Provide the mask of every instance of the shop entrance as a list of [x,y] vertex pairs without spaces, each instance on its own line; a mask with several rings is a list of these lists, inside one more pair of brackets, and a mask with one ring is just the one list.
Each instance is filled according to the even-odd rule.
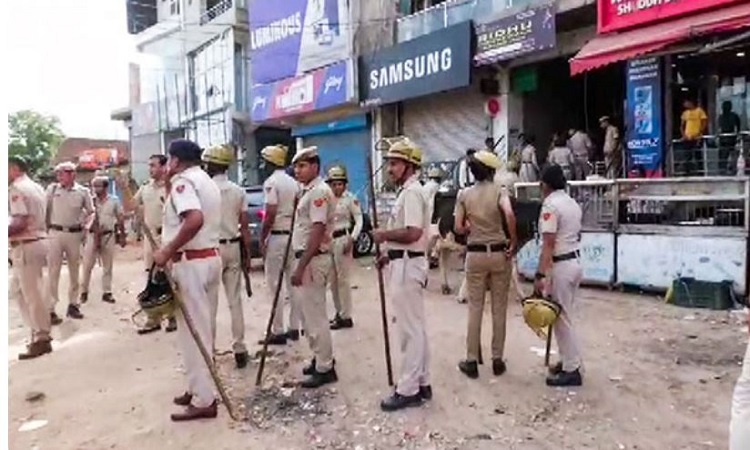
[[625,65],[621,63],[614,64],[571,78],[569,61],[565,58],[559,58],[538,64],[525,70],[535,70],[537,80],[535,90],[523,93],[523,132],[535,135],[538,157],[540,162],[545,159],[555,132],[566,132],[571,127],[580,128],[587,132],[596,146],[595,159],[602,160],[603,131],[599,128],[598,119],[606,114],[611,117],[616,125],[622,129],[623,125],[623,112],[625,97]]

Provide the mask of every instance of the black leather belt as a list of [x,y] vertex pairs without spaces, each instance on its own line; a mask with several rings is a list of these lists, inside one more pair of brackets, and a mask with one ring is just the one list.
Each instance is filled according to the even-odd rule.
[[[295,259],[300,259],[303,255],[305,251],[303,250],[297,250],[299,251],[295,251],[294,254]],[[326,254],[327,252],[319,250],[313,255],[316,256]]]
[[421,252],[405,250],[388,250],[387,255],[390,260],[395,260],[404,258],[405,256],[409,258],[415,258],[424,257],[425,253]]
[[63,227],[63,226],[52,224],[49,228],[53,230],[71,233],[75,233],[82,232],[83,230],[82,226]]
[[466,248],[468,252],[481,252],[485,253],[496,252],[502,252],[507,251],[508,247],[507,243],[496,243],[494,244],[468,244]]
[[553,256],[552,259],[553,263],[560,262],[568,260],[576,259],[580,256],[580,252],[579,250],[575,250],[575,251]]
[[286,230],[273,230],[269,233],[272,235],[287,235],[291,234],[290,231]]
[[242,238],[238,236],[230,239],[220,239],[219,242],[220,244],[235,243],[240,241],[241,239]]
[[348,234],[348,231],[344,229],[340,230],[337,230],[333,232],[332,236],[334,239],[344,236]]

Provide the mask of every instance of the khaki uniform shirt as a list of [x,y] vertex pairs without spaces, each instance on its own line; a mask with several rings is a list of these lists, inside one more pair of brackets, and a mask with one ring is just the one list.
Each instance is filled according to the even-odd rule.
[[286,231],[290,231],[294,205],[294,200],[300,190],[299,184],[283,170],[276,170],[264,183],[264,193],[266,205],[277,205],[277,211],[272,230]]
[[123,210],[119,201],[113,197],[107,196],[102,202],[98,198],[94,198],[94,203],[96,207],[96,216],[98,217],[99,225],[101,231],[114,231],[116,225],[119,217],[123,214]]
[[394,242],[387,242],[387,249],[416,251],[417,252],[423,252],[427,246],[428,236],[427,230],[429,229],[430,221],[428,206],[425,200],[424,195],[423,187],[419,182],[416,175],[408,179],[399,191],[393,208],[387,223],[388,230],[412,227],[421,229],[423,232],[419,240],[408,245]]
[[514,187],[516,183],[520,181],[518,174],[515,172],[504,169],[506,168],[502,168],[497,170],[494,177],[494,183],[498,184],[502,188],[502,192],[508,196],[515,197],[515,191]]
[[616,126],[610,125],[605,129],[605,138],[603,148],[603,154],[608,155],[614,154],[618,150],[619,142],[620,138],[619,131]]
[[46,212],[46,197],[44,189],[37,183],[24,174],[9,185],[9,214],[11,217],[16,216],[27,216],[27,226],[24,231],[10,238],[10,242],[15,242],[34,239],[41,238],[46,236],[45,216]]
[[487,244],[504,243],[508,240],[503,229],[503,214],[500,208],[500,202],[503,195],[503,186],[493,182],[481,182],[460,191],[456,203],[454,215],[457,223],[465,218],[470,225],[467,241],[470,244]]
[[220,233],[220,239],[231,239],[239,236],[239,222],[241,214],[247,214],[248,207],[245,201],[245,191],[238,185],[229,180],[226,174],[214,175],[213,180],[219,188],[221,193],[221,210]]
[[363,225],[363,217],[360,205],[356,197],[350,191],[345,191],[336,201],[336,205],[334,213],[334,230],[348,230],[353,219],[355,224],[351,234],[352,238],[356,240],[362,229]]
[[577,202],[562,190],[555,191],[545,198],[542,204],[541,213],[539,221],[539,229],[540,233],[555,233],[555,245],[553,253],[554,256],[565,254],[579,249],[580,236],[582,225],[582,211]]
[[554,147],[550,152],[548,156],[548,162],[552,164],[558,165],[562,167],[568,167],[573,165],[574,161],[573,154],[569,147]]
[[92,198],[88,189],[79,184],[75,183],[68,189],[64,188],[58,183],[53,183],[48,188],[46,192],[49,199],[51,199],[48,214],[50,218],[50,225],[56,225],[64,227],[82,226],[84,222],[94,210]]
[[191,210],[201,210],[203,215],[203,224],[198,233],[179,250],[194,250],[212,248],[218,248],[221,216],[221,193],[215,182],[199,167],[191,167],[171,177],[171,188],[165,207],[164,221],[162,235],[162,242],[167,243],[172,241],[178,233],[183,221],[181,214]]
[[320,251],[327,251],[330,247],[332,236],[334,217],[334,213],[336,206],[336,198],[329,186],[318,177],[302,188],[301,196],[298,204],[295,222],[295,227],[292,238],[292,246],[294,251],[301,251],[306,249],[313,224],[318,223],[322,223],[326,225],[326,229],[323,241],[320,247]]
[[588,159],[590,150],[594,147],[588,135],[581,131],[577,131],[568,139],[568,146],[576,158],[584,159]]
[[153,179],[142,185],[136,193],[134,199],[138,205],[143,207],[143,219],[146,225],[153,231],[162,227],[164,211],[164,206],[167,195],[166,188],[166,184],[158,182]]

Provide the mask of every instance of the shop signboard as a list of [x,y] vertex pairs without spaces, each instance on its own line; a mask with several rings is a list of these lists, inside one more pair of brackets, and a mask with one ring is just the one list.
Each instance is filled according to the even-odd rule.
[[692,14],[699,11],[718,8],[724,5],[743,2],[747,0],[598,0],[598,33],[605,33],[630,28],[634,28],[646,24]]
[[662,134],[662,78],[660,61],[658,57],[629,60],[626,73],[627,80],[626,143],[628,162],[628,172],[638,176],[655,177],[661,177],[664,145]]
[[251,88],[250,116],[253,122],[260,122],[328,108],[345,104],[355,100],[355,86],[353,82],[353,60],[349,59],[305,74],[266,84],[256,85]]
[[370,55],[359,56],[360,100],[366,106],[392,103],[433,93],[468,86],[470,82],[473,28],[469,20],[385,49]]
[[485,24],[477,25],[477,49],[474,58],[475,64],[482,65],[512,59],[522,55],[556,47],[556,35],[555,20],[556,8],[554,4],[529,9],[513,15]]
[[247,7],[249,13],[251,74],[253,84],[263,84],[291,77],[348,58],[352,47],[352,30],[347,0],[250,0]]

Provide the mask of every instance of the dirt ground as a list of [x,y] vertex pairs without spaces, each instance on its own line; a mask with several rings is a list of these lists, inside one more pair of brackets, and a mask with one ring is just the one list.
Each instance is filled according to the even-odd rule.
[[[466,306],[440,293],[436,270],[432,273],[426,296],[434,397],[425,407],[387,414],[379,411],[378,403],[389,391],[386,381],[376,277],[370,259],[357,260],[354,274],[355,328],[333,333],[339,383],[312,392],[283,387],[297,378],[309,354],[305,340],[275,350],[267,365],[263,389],[254,389],[257,358],[245,370],[234,370],[230,347],[228,309],[222,295],[218,320],[218,364],[236,408],[250,420],[233,423],[223,408],[216,420],[176,424],[169,421],[169,413],[179,410],[170,401],[186,387],[174,334],[136,335],[130,317],[135,310],[135,295],[143,286],[143,270],[134,247],[119,253],[115,273],[115,306],[99,301],[99,271],[95,269],[90,302],[83,307],[84,321],[67,320],[54,329],[54,353],[32,361],[16,361],[28,334],[13,303],[10,307],[9,443],[11,449],[262,449],[554,449],[726,449],[731,395],[748,337],[736,313],[685,309],[663,304],[658,298],[592,289],[582,290],[582,330],[586,365],[584,387],[572,389],[555,389],[544,386],[543,342],[523,324],[517,303],[510,306],[506,356],[509,369],[503,377],[493,377],[489,366],[480,367],[480,379],[467,380],[455,367],[464,354]],[[254,349],[265,328],[270,302],[260,269],[252,274],[255,295],[246,302],[247,343]],[[39,429],[20,432],[21,425],[36,420],[48,421]],[[485,317],[485,353],[489,353],[489,317]],[[398,340],[393,332],[394,365],[398,367]],[[67,273],[64,268],[60,292],[65,294]],[[460,272],[453,272],[453,285],[458,284]]]

